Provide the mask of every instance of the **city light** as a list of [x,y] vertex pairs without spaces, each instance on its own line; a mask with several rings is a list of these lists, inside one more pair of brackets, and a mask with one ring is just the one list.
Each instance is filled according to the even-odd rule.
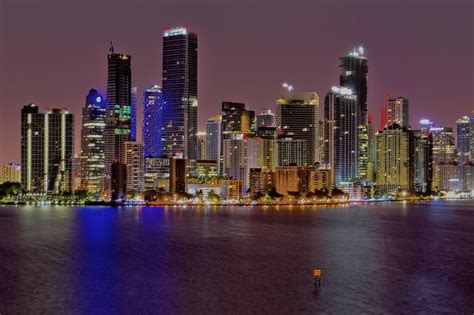
[[176,36],[181,35],[187,35],[188,32],[186,28],[182,27],[176,27],[178,28],[173,28],[165,31],[164,33],[164,37]]
[[288,92],[291,92],[294,88],[294,87],[286,82],[284,82],[283,84],[282,82],[282,87],[288,90]]

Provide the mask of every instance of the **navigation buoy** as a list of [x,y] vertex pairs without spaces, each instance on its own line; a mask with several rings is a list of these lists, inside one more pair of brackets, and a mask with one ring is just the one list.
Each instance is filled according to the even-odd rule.
[[320,287],[321,271],[321,269],[314,269],[313,273],[315,280],[315,287]]

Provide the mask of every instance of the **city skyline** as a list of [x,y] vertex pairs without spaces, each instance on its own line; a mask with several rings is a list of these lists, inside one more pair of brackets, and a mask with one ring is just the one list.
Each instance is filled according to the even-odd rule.
[[[426,33],[422,43],[411,43],[426,27],[417,23],[414,34],[410,35],[406,29],[395,29],[382,25],[388,38],[380,38],[366,28],[369,23],[356,26],[356,30],[340,30],[335,26],[314,37],[319,39],[317,47],[305,40],[306,28],[300,29],[298,36],[284,38],[284,42],[296,44],[303,50],[289,52],[276,35],[283,36],[281,25],[266,25],[253,29],[254,35],[246,27],[236,30],[226,27],[222,30],[233,36],[230,46],[236,53],[215,45],[227,46],[217,40],[221,35],[216,33],[217,26],[215,19],[204,24],[199,18],[203,13],[199,13],[188,24],[190,29],[200,36],[199,130],[203,130],[209,116],[218,113],[222,101],[245,102],[248,109],[274,108],[275,100],[281,92],[281,82],[288,81],[299,91],[314,91],[321,96],[325,94],[329,87],[337,84],[337,72],[338,58],[346,55],[353,46],[363,42],[370,60],[369,93],[369,111],[378,122],[385,91],[394,97],[403,96],[410,100],[410,122],[414,128],[420,118],[429,118],[438,126],[455,127],[456,120],[471,113],[473,101],[472,84],[472,63],[456,64],[455,59],[472,60],[472,46],[460,36],[448,37],[461,27],[465,30],[472,30],[472,20],[455,19],[450,26],[446,20],[436,27],[446,27],[436,33],[447,40],[435,47],[433,34]],[[24,51],[18,50],[21,45],[12,33],[23,34],[24,29],[12,30],[11,26],[2,35],[7,44],[0,50],[7,56],[1,83],[0,105],[5,112],[1,119],[1,144],[8,143],[8,147],[0,158],[2,164],[19,160],[19,141],[8,141],[19,138],[20,127],[17,120],[6,117],[18,117],[19,109],[32,102],[42,107],[57,108],[66,107],[79,118],[84,97],[89,89],[94,88],[105,94],[106,57],[109,40],[113,39],[117,51],[132,55],[134,79],[131,86],[138,86],[138,93],[160,79],[161,67],[161,38],[162,30],[157,26],[153,37],[137,35],[131,38],[103,29],[91,41],[92,47],[86,56],[76,59],[62,60],[61,67],[65,63],[74,70],[78,66],[90,65],[90,72],[77,71],[78,75],[71,70],[47,80],[37,80],[46,64],[58,71],[58,67],[52,62],[75,46],[49,51],[46,56],[42,47],[35,55],[46,62],[40,63],[16,62],[18,57],[12,55],[13,50],[28,59]],[[3,13],[7,25],[15,24],[11,18],[22,7],[26,16],[36,9],[42,11],[44,7],[33,7],[24,2],[15,5],[3,3]],[[460,15],[469,2],[459,1],[450,6],[435,3],[428,14],[432,19],[440,17],[443,10],[456,10]],[[162,25],[178,25],[191,14],[185,10],[181,18],[176,11],[176,16],[164,19]],[[268,54],[253,36],[267,35],[272,54]],[[414,12],[407,14],[396,10],[389,11],[384,6],[383,14],[404,14],[407,18],[422,8],[404,3]],[[416,71],[427,67],[434,62],[440,68],[436,71],[444,75],[437,78],[425,70]],[[146,37],[147,43],[153,47],[153,57],[140,51],[143,45],[141,37]],[[394,44],[390,54],[383,45],[387,43],[406,43],[402,51]],[[140,96],[137,109],[140,134],[143,109]],[[337,6],[318,3],[329,13],[334,11]],[[75,140],[75,153],[79,153],[79,136],[76,129]],[[259,48],[242,54],[239,46]],[[31,66],[25,76],[18,75],[27,63]],[[138,11],[154,5],[143,3],[133,9]],[[330,41],[330,35],[345,35],[335,42]],[[220,75],[216,65],[225,65],[227,70]],[[229,6],[242,10],[250,5],[239,6],[230,2]],[[359,4],[359,8],[354,8],[355,15],[360,14],[364,4]],[[245,68],[238,67],[239,62],[250,62]],[[400,38],[390,38],[390,31],[398,34]],[[254,4],[256,11],[261,13],[262,7]],[[41,37],[48,42],[50,33]],[[163,5],[173,12],[173,5]],[[308,28],[317,32],[316,24]],[[77,84],[69,85],[73,76]],[[281,10],[284,6],[276,3],[276,8]],[[451,110],[443,112],[446,103]],[[63,42],[65,46],[70,42],[67,37]],[[414,54],[416,47],[424,49]],[[302,66],[301,62],[294,59],[302,59],[306,66]],[[406,61],[402,65],[400,55]],[[25,91],[24,86],[32,86]],[[438,95],[432,91],[441,91]],[[305,24],[298,20],[298,25]],[[456,73],[455,80],[451,73]],[[251,21],[255,18],[252,12]]]

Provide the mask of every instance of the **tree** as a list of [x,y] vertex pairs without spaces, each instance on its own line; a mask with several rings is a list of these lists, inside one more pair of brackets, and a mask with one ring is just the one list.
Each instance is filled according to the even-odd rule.
[[271,198],[273,199],[276,198],[281,198],[285,196],[277,192],[275,187],[271,187],[267,192],[266,195]]
[[0,184],[0,200],[6,200],[11,199],[20,195],[21,191],[21,187],[20,183],[9,182],[5,182],[5,183]]

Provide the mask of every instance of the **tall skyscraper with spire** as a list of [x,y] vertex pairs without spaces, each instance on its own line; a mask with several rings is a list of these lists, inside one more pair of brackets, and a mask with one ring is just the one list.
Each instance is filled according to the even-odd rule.
[[110,174],[110,167],[113,161],[117,161],[121,162],[122,153],[124,142],[131,141],[132,115],[131,83],[132,79],[131,62],[131,56],[123,54],[115,53],[112,46],[108,58],[107,104],[105,156],[106,160],[106,174]]
[[363,181],[367,179],[367,169],[369,148],[368,147],[368,63],[363,46],[359,46],[358,48],[354,48],[347,56],[339,58],[340,60],[340,86],[350,89],[357,98],[358,136],[358,170],[357,175],[358,179]]
[[112,45],[108,58],[107,104],[105,139],[105,171],[106,179],[109,185],[105,187],[107,192],[119,199],[123,199],[122,192],[117,194],[109,188],[122,186],[121,183],[117,183],[117,178],[111,178],[114,174],[118,174],[121,172],[112,172],[112,164],[114,164],[116,169],[123,169],[123,152],[125,142],[132,140],[132,88],[131,83],[132,79],[131,62],[131,55],[116,53]]
[[163,111],[163,123],[162,144],[163,154],[172,157],[179,157],[193,160],[197,160],[197,121],[198,99],[198,80],[197,76],[198,64],[198,38],[196,34],[188,31],[188,29],[183,27],[179,27],[166,30],[163,35],[163,57],[162,80],[164,102]]

